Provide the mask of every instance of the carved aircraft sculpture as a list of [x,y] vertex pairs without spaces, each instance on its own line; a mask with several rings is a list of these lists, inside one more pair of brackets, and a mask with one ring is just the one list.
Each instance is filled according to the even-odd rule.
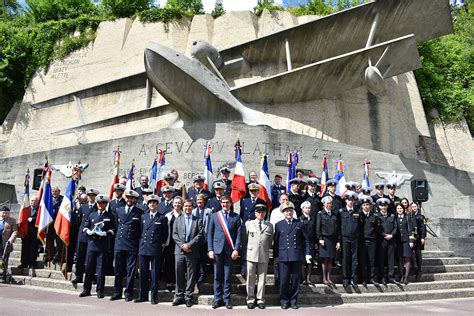
[[[365,85],[370,92],[377,95],[385,90],[384,80],[422,67],[416,44],[453,32],[448,0],[379,0],[349,9],[220,51],[208,43],[201,41],[193,42],[191,58],[159,43],[150,43],[145,50],[145,66],[147,77],[160,94],[174,107],[182,117],[192,120],[204,119],[217,121],[242,120],[247,124],[256,125],[262,123],[261,113],[252,109],[252,104],[263,104],[294,103],[317,99],[332,98],[349,90]],[[245,84],[238,83],[246,78]]]

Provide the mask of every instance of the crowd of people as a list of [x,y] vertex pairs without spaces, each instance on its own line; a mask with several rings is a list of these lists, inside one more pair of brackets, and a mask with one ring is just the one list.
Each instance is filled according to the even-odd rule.
[[[314,177],[304,178],[301,174],[291,181],[289,190],[284,186],[280,175],[275,176],[271,191],[272,207],[259,196],[260,188],[255,171],[250,173],[246,196],[235,205],[230,197],[231,189],[230,171],[227,167],[220,169],[220,177],[206,191],[204,177],[200,175],[194,176],[192,187],[188,188],[178,180],[178,172],[174,170],[165,176],[165,184],[156,194],[148,185],[148,178],[141,175],[139,187],[126,190],[126,178],[122,178],[114,187],[114,197],[110,200],[108,196],[92,188],[79,187],[72,211],[70,241],[68,246],[64,245],[52,226],[48,227],[44,259],[46,263],[61,263],[67,271],[74,271],[73,283],[84,283],[80,297],[89,296],[95,279],[97,298],[104,298],[105,275],[115,275],[114,290],[110,300],[158,303],[158,281],[163,280],[168,291],[176,293],[172,305],[193,306],[193,293],[196,285],[212,279],[214,290],[213,309],[222,306],[232,309],[231,288],[233,267],[240,267],[240,273],[246,281],[248,309],[265,308],[265,290],[268,268],[273,255],[275,283],[279,288],[281,309],[298,308],[298,296],[301,284],[312,284],[316,280],[310,276],[315,267],[320,265],[323,284],[333,288],[332,273],[334,266],[342,266],[343,288],[392,283],[407,285],[413,273],[418,280],[422,272],[422,256],[426,235],[425,219],[418,203],[396,196],[396,185],[391,183],[375,183],[375,190],[353,182],[347,182],[343,196],[336,195],[337,180],[331,179],[325,183],[325,193],[321,195],[319,178]],[[39,245],[36,234],[35,219],[38,207],[38,197],[32,197],[28,233],[22,240],[20,268],[36,268]],[[52,189],[55,213],[59,208],[62,198],[59,187]],[[9,209],[3,208],[0,230],[5,233]],[[2,250],[16,238],[10,232],[7,237],[2,233]],[[134,284],[138,272],[139,276],[139,292],[134,294]]]

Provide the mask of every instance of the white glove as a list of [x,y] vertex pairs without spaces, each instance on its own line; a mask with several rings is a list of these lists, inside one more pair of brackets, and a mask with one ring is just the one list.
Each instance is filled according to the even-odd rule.
[[29,223],[30,222],[32,221],[32,217],[30,217],[27,219]]
[[307,255],[305,256],[306,260],[306,263],[309,263],[307,264],[311,263],[312,256],[311,255]]
[[90,236],[94,234],[94,232],[92,230],[88,229],[86,230],[86,234]]
[[102,231],[100,232],[96,232],[96,234],[103,237],[107,236],[107,233]]

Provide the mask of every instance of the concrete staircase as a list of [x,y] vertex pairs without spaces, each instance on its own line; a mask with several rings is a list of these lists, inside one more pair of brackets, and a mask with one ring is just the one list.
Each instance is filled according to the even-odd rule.
[[[474,265],[469,257],[455,257],[452,251],[424,251],[423,274],[419,282],[414,282],[414,278],[408,285],[398,285],[392,284],[376,286],[372,285],[365,286],[359,285],[358,289],[351,288],[345,289],[341,286],[342,278],[339,268],[334,268],[333,279],[337,284],[331,288],[322,284],[320,270],[315,268],[312,279],[313,284],[308,286],[302,285],[299,300],[300,305],[335,305],[347,303],[363,303],[384,302],[429,300],[455,298],[474,297]],[[21,240],[17,240],[10,258],[10,271],[12,275],[11,280],[13,284],[58,289],[80,293],[82,289],[82,284],[75,285],[70,282],[71,274],[69,272],[67,281],[57,265],[45,267],[42,261],[38,261],[38,269],[20,269],[14,268],[20,264],[20,258]],[[238,272],[239,268],[235,266],[232,282],[232,300],[235,305],[245,305],[245,282]],[[195,300],[197,304],[208,305],[212,304],[213,296],[212,277],[208,276],[206,282],[197,286],[195,293]],[[267,278],[266,299],[268,305],[279,305],[278,287],[274,285],[273,265],[270,265]],[[159,300],[165,302],[172,302],[174,294],[164,290],[164,284],[160,284]],[[112,295],[114,277],[107,275],[105,294]],[[138,280],[136,280],[136,289],[138,286]],[[135,296],[139,293],[137,289]]]

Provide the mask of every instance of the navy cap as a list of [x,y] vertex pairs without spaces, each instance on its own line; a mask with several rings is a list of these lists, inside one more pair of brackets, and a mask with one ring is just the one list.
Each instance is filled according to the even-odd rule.
[[361,204],[367,203],[372,204],[373,204],[373,201],[371,197],[366,195],[363,195],[359,197],[359,200]]
[[358,199],[358,195],[354,192],[349,192],[345,194],[344,197],[345,200],[352,199],[356,200]]
[[379,183],[375,183],[375,185],[374,185],[376,189],[384,189],[386,184],[384,183],[386,182],[377,182]]
[[398,186],[394,183],[388,183],[387,182],[386,187],[390,189],[394,189]]
[[375,202],[379,205],[386,205],[390,204],[390,200],[387,198],[380,198]]
[[326,186],[336,186],[338,184],[338,180],[334,179],[328,179],[330,180],[326,181]]
[[365,193],[370,194],[370,193],[372,190],[372,188],[370,187],[362,187],[361,190],[364,194]]
[[330,196],[326,196],[322,198],[321,201],[324,205],[324,203],[332,202],[333,200],[334,199]]
[[346,188],[350,190],[354,190],[358,187],[359,183],[352,181],[350,181],[346,183],[345,186]]
[[319,180],[316,178],[308,178],[307,180],[307,184],[310,185],[317,185],[319,184]]

